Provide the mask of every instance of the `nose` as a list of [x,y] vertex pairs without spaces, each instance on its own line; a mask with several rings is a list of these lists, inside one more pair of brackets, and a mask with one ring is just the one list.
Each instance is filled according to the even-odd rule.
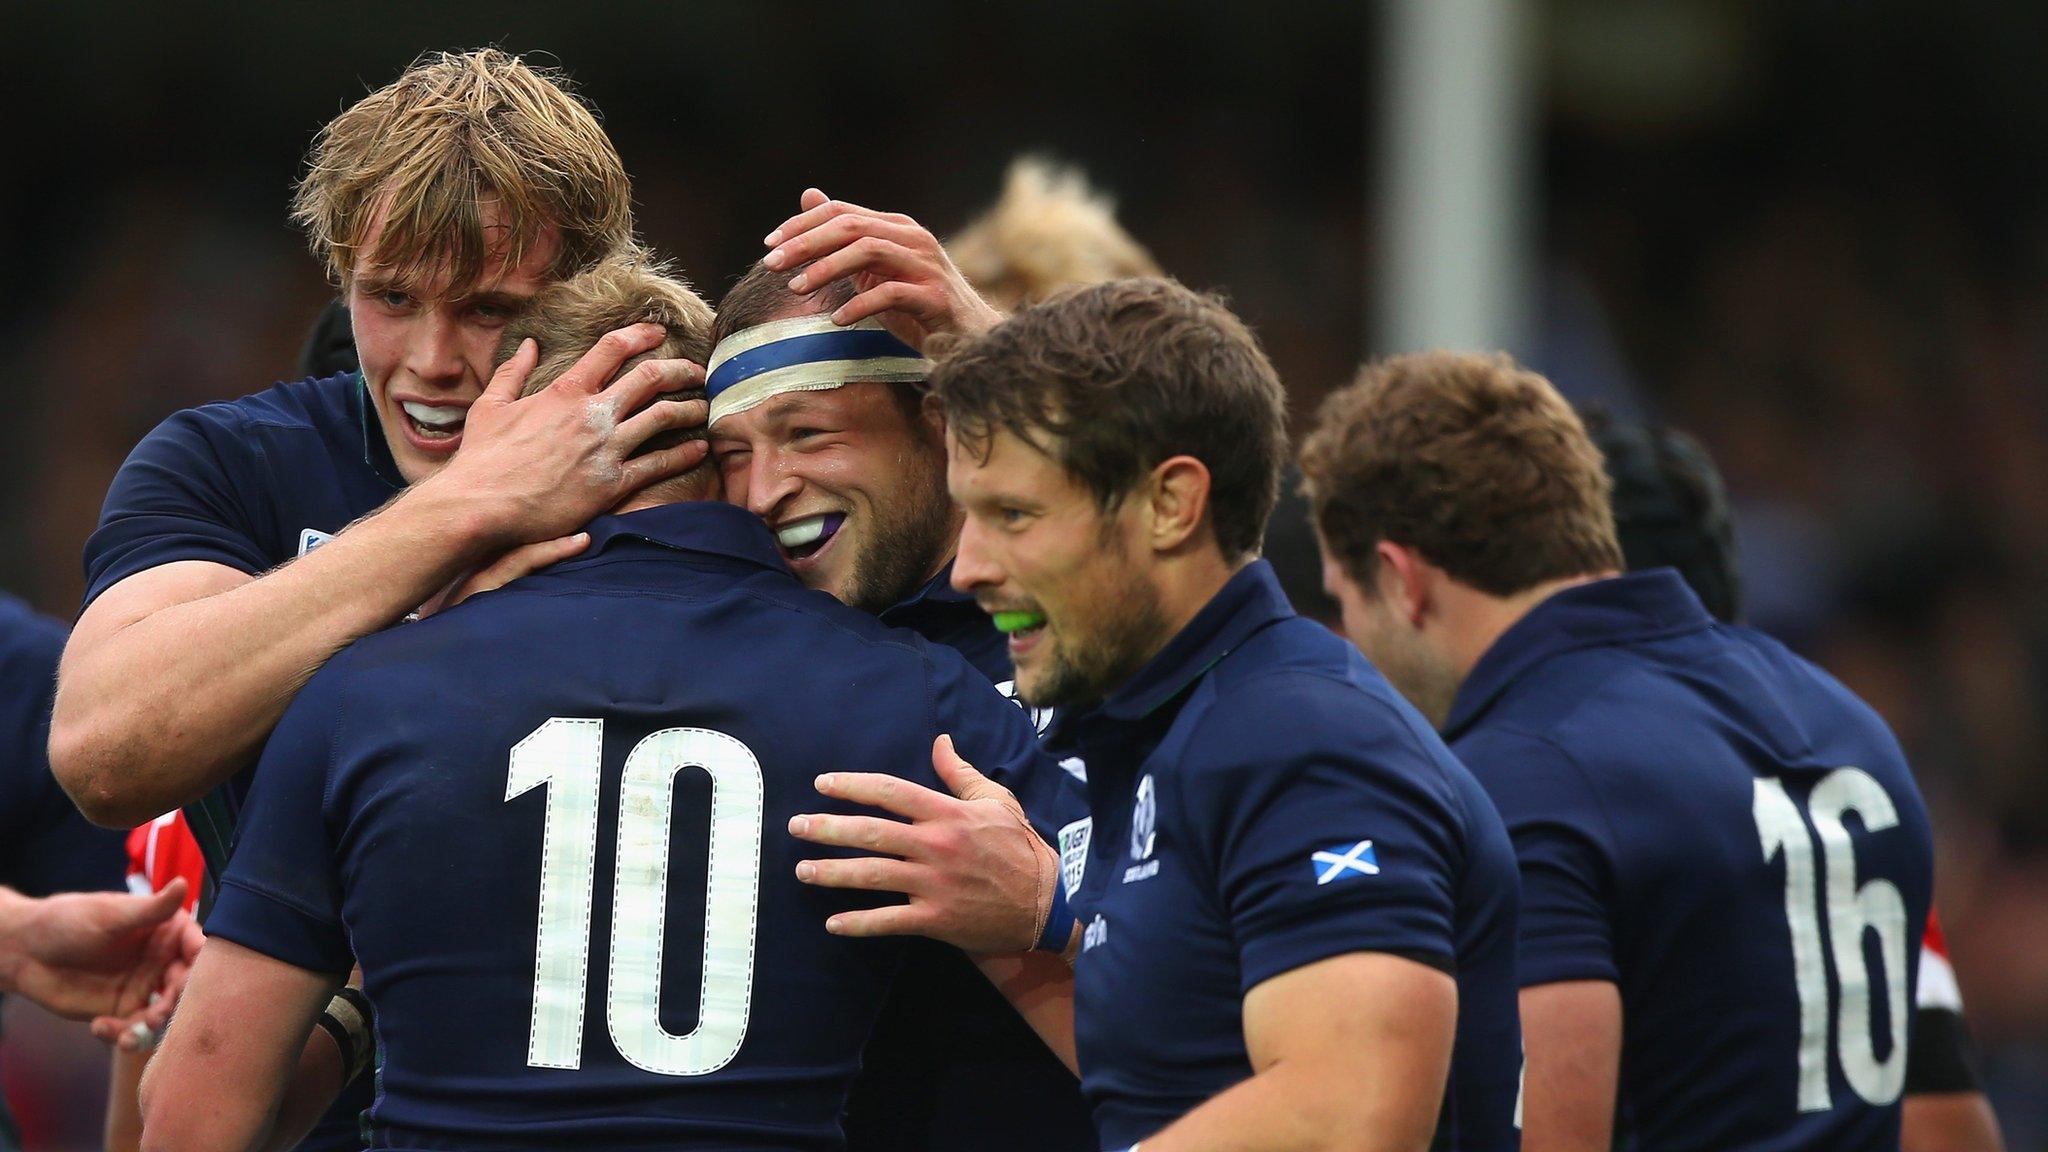
[[796,495],[802,487],[802,480],[784,468],[781,453],[765,446],[757,446],[750,459],[745,474],[743,499],[746,507],[756,515],[768,520],[778,506]]
[[411,327],[404,366],[410,374],[426,384],[451,385],[459,382],[464,372],[459,323],[439,308],[426,308]]
[[987,535],[974,516],[969,515],[963,524],[950,580],[951,585],[958,591],[971,594],[980,589],[992,587],[1002,583],[1007,574],[994,560]]

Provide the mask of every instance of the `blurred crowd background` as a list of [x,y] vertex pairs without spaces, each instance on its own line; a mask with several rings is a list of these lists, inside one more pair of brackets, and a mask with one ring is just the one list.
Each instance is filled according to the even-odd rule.
[[[0,501],[0,584],[69,619],[82,589],[80,554],[108,480],[130,446],[173,409],[251,392],[289,374],[303,335],[330,291],[284,216],[291,181],[314,130],[421,50],[496,43],[559,63],[599,107],[635,179],[642,232],[716,297],[807,187],[912,215],[947,236],[994,198],[1011,157],[1037,151],[1083,166],[1162,265],[1188,283],[1225,292],[1266,341],[1305,423],[1320,395],[1381,353],[1406,286],[1387,272],[1400,218],[1385,210],[1396,120],[1388,80],[1407,42],[1395,9],[1450,2],[1506,29],[1512,76],[1435,76],[1502,92],[1515,163],[1517,352],[1575,399],[1693,429],[1728,474],[1751,618],[1832,669],[1884,713],[1908,748],[1937,818],[1939,903],[1995,1100],[2014,1148],[2048,1147],[2048,186],[2048,7],[1995,0],[1414,0],[1216,5],[1179,0],[983,5],[389,3],[341,7],[220,2],[169,15],[125,4],[13,6],[1,19],[11,155],[0,174]],[[95,1145],[102,1071],[90,1040],[11,1004],[0,1063],[32,1149]]]

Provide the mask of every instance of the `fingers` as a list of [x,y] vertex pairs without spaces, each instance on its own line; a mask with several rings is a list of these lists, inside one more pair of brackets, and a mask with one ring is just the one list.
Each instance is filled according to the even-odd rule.
[[917,866],[900,860],[881,858],[806,860],[796,865],[795,874],[801,882],[821,887],[910,894],[920,889],[916,883],[919,872]]
[[708,417],[708,402],[701,399],[689,400],[664,400],[656,401],[627,419],[617,428],[616,439],[628,455],[654,436],[662,432],[702,427]]
[[659,396],[703,387],[705,380],[703,367],[690,361],[678,359],[645,360],[603,390],[604,401],[612,405],[612,410],[622,416],[636,414],[648,406]]
[[538,344],[530,338],[522,341],[515,354],[495,371],[481,398],[502,404],[518,399],[522,395],[525,383],[538,360]]
[[897,280],[889,280],[855,296],[833,312],[831,318],[834,323],[843,326],[854,324],[869,317],[895,311],[923,320],[930,320],[940,311],[931,293],[920,286]]
[[[548,388],[570,394],[595,395],[606,388],[626,360],[657,347],[665,337],[666,331],[660,324],[638,323],[608,333]],[[667,388],[658,388],[653,391],[678,390],[689,385],[678,384]],[[647,365],[635,368],[636,374]],[[678,363],[652,361],[648,363]]]
[[571,535],[524,546],[515,549],[467,579],[454,589],[440,606],[441,610],[452,607],[477,594],[494,590],[541,569],[576,556],[588,546],[590,538],[586,532],[578,532]]
[[920,842],[912,826],[898,821],[866,816],[809,814],[793,817],[787,826],[791,835],[811,843],[850,848],[899,856],[911,856],[920,848]]
[[981,789],[983,785],[1001,791],[1000,787],[992,784],[958,754],[949,734],[940,734],[933,743],[933,767],[940,780],[957,796],[963,799],[976,799],[983,793]]
[[923,934],[930,922],[930,914],[920,906],[907,904],[837,913],[826,920],[826,928],[829,933],[850,937],[868,937]]
[[179,876],[157,892],[147,896],[116,897],[121,907],[109,924],[109,929],[116,932],[148,928],[165,921],[180,910],[187,888],[185,879]]
[[[652,484],[681,475],[700,465],[708,458],[710,451],[708,442],[701,440],[690,440],[669,448],[643,454],[632,459],[622,467],[619,492],[626,493],[636,492]],[[707,498],[718,498],[715,493]]]
[[836,217],[820,226],[788,240],[769,254],[778,260],[777,268],[811,264],[789,282],[792,290],[802,294],[855,271],[889,267],[936,265],[939,255],[937,241],[920,228],[868,216],[847,214]]
[[827,773],[818,777],[814,787],[823,795],[885,810],[914,821],[936,819],[949,813],[953,798],[903,778],[879,773],[846,773]]
[[812,188],[806,192],[802,201],[804,210],[787,220],[764,238],[764,244],[773,250],[763,258],[763,264],[771,269],[789,267],[802,262],[786,249],[788,241],[842,215],[855,215],[894,225],[918,228],[910,217],[897,213],[883,213],[845,202],[826,199],[822,192]]

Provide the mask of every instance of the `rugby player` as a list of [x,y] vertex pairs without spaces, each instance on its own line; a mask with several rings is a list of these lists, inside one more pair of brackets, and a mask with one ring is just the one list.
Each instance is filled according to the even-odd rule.
[[[1692,437],[1675,429],[1618,419],[1597,411],[1581,413],[1614,485],[1611,500],[1624,561],[1631,572],[1665,565],[1677,570],[1712,615],[1725,624],[1741,622],[1741,592],[1733,517],[1724,483],[1706,450]],[[2003,1143],[1991,1105],[1982,1088],[1961,997],[1936,913],[1931,907],[1915,986],[1902,1109],[1903,1152],[2001,1152]]]
[[977,292],[998,310],[1007,313],[1045,300],[1064,289],[1113,279],[1164,274],[1149,252],[1118,224],[1111,199],[1091,187],[1082,170],[1041,157],[1025,156],[1010,165],[998,201],[945,243],[945,250]]
[[[634,494],[589,526],[589,554],[357,644],[328,663],[300,692],[265,749],[193,983],[143,1092],[149,1145],[164,1148],[244,1146],[261,1139],[300,1038],[355,957],[376,1004],[384,1056],[370,1142],[378,1147],[692,1149],[840,1147],[839,1110],[902,950],[828,935],[825,916],[882,899],[813,889],[795,878],[799,845],[776,832],[814,801],[818,765],[885,771],[927,763],[938,732],[1008,768],[1039,756],[1031,722],[957,655],[798,584],[759,517],[717,501],[717,472],[707,466]],[[543,350],[537,382],[575,360],[598,334],[686,291],[641,269],[607,264],[549,291],[511,333],[532,332]],[[664,355],[702,355],[671,307]],[[1028,983],[1008,981],[1033,1010],[1064,1007]],[[177,1107],[177,1099],[204,1090],[209,1108]]]
[[1824,673],[1758,633],[1719,625],[1674,570],[1625,574],[1600,458],[1578,418],[1548,382],[1504,357],[1429,353],[1377,363],[1329,399],[1301,455],[1330,590],[1341,606],[1345,630],[1435,725],[1487,788],[1512,834],[1524,879],[1518,962],[1526,1057],[1525,1148],[1607,1150],[1617,1134],[1643,1149],[1897,1149],[1910,997],[1931,890],[1931,844],[1925,810],[1899,748],[1880,718]]
[[[0,993],[20,993],[62,1016],[94,1020],[102,1035],[161,1028],[199,940],[198,928],[179,909],[185,885],[148,900],[101,890],[120,887],[120,838],[85,821],[52,778],[46,757],[49,707],[66,628],[11,596],[0,594]],[[0,1152],[18,1150],[19,1136],[0,1095]],[[161,993],[156,1004],[148,1004],[150,993]]]
[[[361,372],[292,384],[174,414],[137,446],[115,478],[87,552],[87,603],[65,651],[50,740],[51,765],[63,787],[94,822],[131,827],[182,805],[217,877],[258,750],[295,691],[330,656],[353,639],[396,622],[469,570],[515,545],[564,537],[627,493],[703,459],[696,442],[635,456],[649,436],[703,420],[702,403],[646,402],[701,380],[699,368],[676,360],[646,361],[608,386],[619,363],[662,340],[657,328],[642,324],[601,340],[581,365],[532,398],[516,398],[533,356],[523,352],[492,375],[501,329],[538,290],[630,242],[630,185],[615,151],[590,111],[558,78],[497,50],[429,55],[328,123],[313,148],[293,209],[350,306]],[[356,1147],[353,1112],[368,1100],[367,1085],[343,1101],[312,1147]]]
[[[948,423],[949,488],[967,514],[953,576],[1006,630],[1024,700],[1059,708],[1047,741],[1085,759],[1093,827],[1088,864],[1073,902],[1081,937],[1076,972],[1076,1042],[1102,1147],[1291,1149],[1512,1148],[1519,1059],[1513,968],[1516,879],[1510,843],[1482,793],[1420,717],[1340,638],[1292,613],[1257,548],[1286,456],[1283,389],[1249,331],[1219,303],[1164,280],[1124,280],[1091,287],[1020,313],[941,359],[931,383]],[[889,806],[915,823],[856,842],[900,858],[889,888],[930,892],[954,880],[958,866],[941,844],[955,801],[916,793]],[[949,936],[977,925],[913,905],[840,915],[841,931]],[[867,888],[864,861],[830,868],[837,882]]]
[[[733,286],[719,303],[710,376],[710,435],[729,499],[766,519],[799,579],[891,624],[952,648],[1007,692],[1013,678],[1004,639],[970,597],[948,584],[961,520],[946,492],[943,422],[924,408],[925,346],[933,337],[983,329],[1000,319],[959,273],[933,235],[905,216],[880,213],[808,190],[795,216],[776,229],[776,248]],[[846,1114],[849,1146],[859,1152],[1078,1150],[1093,1147],[1093,1132],[1077,1081],[957,949],[918,940],[872,1038]],[[1085,827],[1085,800],[1057,768],[1028,775],[1022,800],[1046,834],[1074,850]],[[840,349],[864,347],[882,353],[848,366]]]

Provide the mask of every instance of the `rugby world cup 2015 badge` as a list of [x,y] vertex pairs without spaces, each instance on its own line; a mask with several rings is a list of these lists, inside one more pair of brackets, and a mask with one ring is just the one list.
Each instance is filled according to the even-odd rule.
[[323,532],[310,528],[303,528],[300,534],[298,550],[298,555],[303,556],[334,538],[332,534]]
[[1092,836],[1092,818],[1084,818],[1060,828],[1058,834],[1061,874],[1066,895],[1070,900],[1076,895],[1085,874],[1088,852]]
[[1156,818],[1157,814],[1156,787],[1153,777],[1148,773],[1139,782],[1134,803],[1130,837],[1131,857],[1135,863],[1124,872],[1123,883],[1130,883],[1156,875],[1159,869],[1159,861],[1152,858],[1156,845]]

